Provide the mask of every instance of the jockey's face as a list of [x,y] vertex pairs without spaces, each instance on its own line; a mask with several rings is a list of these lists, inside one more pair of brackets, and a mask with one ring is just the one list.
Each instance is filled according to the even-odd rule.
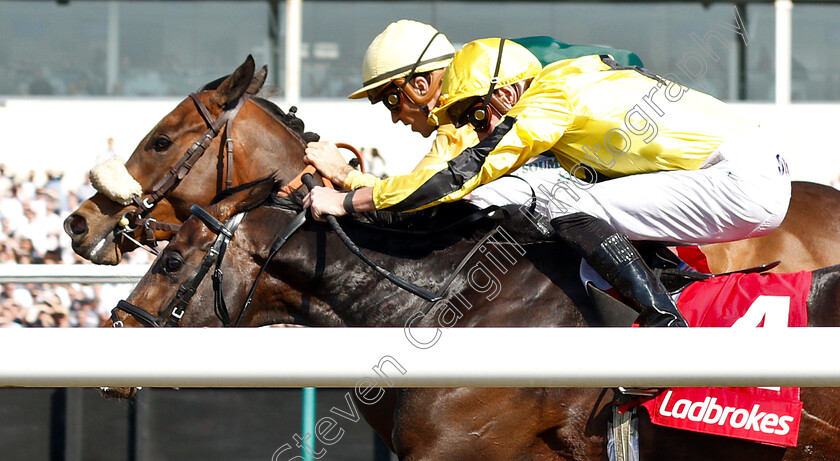
[[416,104],[407,97],[403,97],[402,102],[398,110],[391,112],[392,123],[401,122],[406,125],[410,126],[412,131],[419,133],[425,137],[429,137],[432,133],[436,131],[437,127],[429,124],[427,114],[420,106]]
[[[429,124],[427,120],[428,115],[427,108],[414,102],[410,96],[397,85],[392,83],[370,99],[381,102],[391,113],[392,123],[400,122],[411,127],[412,131],[419,133],[425,137],[429,137],[438,127]],[[410,84],[415,92],[421,95],[425,95],[431,90],[429,78],[421,75],[415,77]],[[433,94],[427,107],[434,107],[440,94]],[[399,83],[405,80],[398,79]]]

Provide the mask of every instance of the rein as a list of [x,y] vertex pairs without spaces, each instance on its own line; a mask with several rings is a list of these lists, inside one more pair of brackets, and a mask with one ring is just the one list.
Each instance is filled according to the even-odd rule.
[[[227,246],[244,217],[244,213],[237,213],[224,224],[197,205],[193,205],[190,211],[218,236],[200,265],[179,288],[175,296],[160,315],[156,317],[139,307],[124,300],[119,301],[111,313],[111,319],[114,327],[124,327],[116,311],[123,310],[146,327],[176,327],[185,313],[186,307],[209,270],[215,263],[215,270],[213,275],[214,311],[224,326],[239,326],[249,308],[257,287],[258,282],[269,263],[293,234],[305,223],[307,210],[300,211],[274,241],[265,260],[254,280],[235,322],[231,325],[229,311],[224,300],[223,274],[221,266]],[[433,304],[443,299],[441,295],[430,291],[391,273],[370,260],[346,234],[334,216],[327,215],[326,219],[341,240],[351,252],[377,272],[395,285]],[[315,187],[312,175],[305,169],[298,177],[301,183],[311,189]],[[467,217],[470,222],[496,212],[498,207]],[[444,285],[444,291],[451,283],[455,276],[474,252],[475,247]],[[295,189],[286,186],[282,191],[289,193]],[[490,233],[482,242],[491,237]]]
[[[350,251],[370,267],[395,285],[429,302],[436,302],[442,300],[441,296],[417,285],[398,276],[379,266],[364,255],[358,247],[347,235],[338,222],[334,215],[325,215],[327,221],[341,240]],[[310,190],[314,188],[314,183],[311,175],[305,173],[302,177],[303,182]]]

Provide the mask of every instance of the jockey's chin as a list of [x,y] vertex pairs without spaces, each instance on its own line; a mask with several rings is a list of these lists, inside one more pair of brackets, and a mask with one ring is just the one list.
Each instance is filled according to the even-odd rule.
[[437,129],[437,127],[429,124],[427,114],[418,106],[407,101],[402,104],[402,106],[398,112],[392,112],[392,123],[400,122],[410,127],[412,131],[416,132],[427,138],[433,134]]

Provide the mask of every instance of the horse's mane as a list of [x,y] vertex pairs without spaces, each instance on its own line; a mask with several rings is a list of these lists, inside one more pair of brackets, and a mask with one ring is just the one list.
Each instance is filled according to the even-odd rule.
[[317,133],[305,131],[305,125],[303,121],[296,116],[297,106],[291,106],[286,114],[282,109],[272,102],[266,99],[258,97],[251,98],[261,107],[289,128],[295,133],[300,136],[305,143],[318,141],[320,137]]
[[[296,116],[297,106],[291,106],[288,113],[284,112],[281,108],[269,100],[259,97],[253,97],[252,100],[281,123],[288,127],[294,133],[300,137],[305,143],[317,141],[321,138],[317,133],[305,131],[305,125],[303,121]],[[210,82],[199,88],[196,92],[215,90],[230,75],[226,75]]]

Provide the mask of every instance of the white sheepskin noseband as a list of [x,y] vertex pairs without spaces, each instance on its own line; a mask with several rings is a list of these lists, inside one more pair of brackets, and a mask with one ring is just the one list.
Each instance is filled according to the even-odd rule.
[[128,171],[125,166],[122,160],[118,158],[112,158],[92,168],[89,173],[92,186],[99,192],[103,194],[110,199],[123,205],[129,205],[132,201],[133,197],[142,195],[142,187]]

